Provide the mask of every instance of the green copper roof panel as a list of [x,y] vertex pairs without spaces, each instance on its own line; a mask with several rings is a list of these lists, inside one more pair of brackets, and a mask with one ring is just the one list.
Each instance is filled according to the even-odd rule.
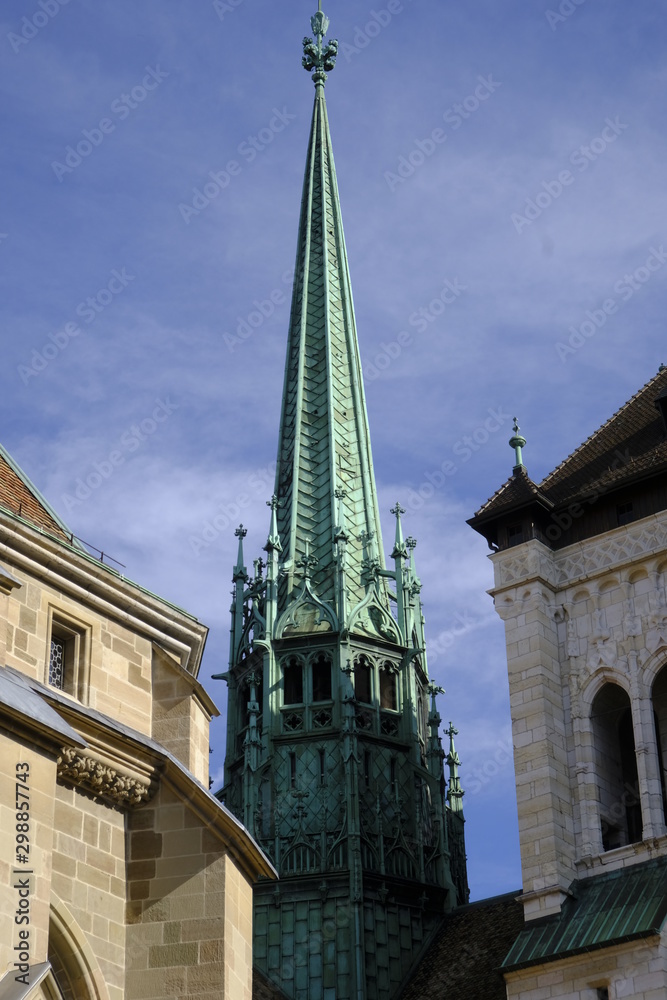
[[352,607],[366,595],[361,580],[365,537],[368,554],[383,566],[380,526],[350,279],[323,85],[320,78],[316,90],[303,190],[285,376],[275,491],[281,501],[276,515],[286,573],[280,585],[281,611],[298,577],[298,563],[307,553],[316,561],[312,579],[319,598],[333,604],[334,598],[333,538],[336,525],[344,522],[348,539],[348,584]]
[[565,901],[560,916],[523,929],[502,965],[506,971],[548,962],[568,956],[659,933],[667,914],[667,858],[660,858],[646,863],[604,874],[573,883],[570,889],[574,897]]

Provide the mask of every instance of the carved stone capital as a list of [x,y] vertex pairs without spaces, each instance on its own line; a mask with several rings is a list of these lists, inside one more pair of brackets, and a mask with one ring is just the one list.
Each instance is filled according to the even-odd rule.
[[122,773],[84,752],[71,747],[63,747],[57,759],[57,776],[60,781],[83,789],[98,798],[109,800],[121,808],[129,808],[140,805],[151,798],[153,791],[151,783]]

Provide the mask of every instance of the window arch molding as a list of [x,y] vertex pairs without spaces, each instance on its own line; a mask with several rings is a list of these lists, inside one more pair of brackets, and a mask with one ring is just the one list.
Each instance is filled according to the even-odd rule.
[[[60,900],[52,897],[49,921],[49,958],[52,963],[52,975],[66,1000],[109,1000],[109,995],[99,966],[85,934],[64,903]],[[68,983],[60,983],[58,977],[64,973]]]
[[667,665],[667,645],[661,645],[652,653],[647,658],[638,671],[639,681],[641,689],[641,693],[643,697],[651,697],[654,685],[663,668]]
[[593,705],[596,697],[606,684],[614,684],[621,688],[628,697],[632,707],[633,701],[633,693],[631,684],[628,676],[617,669],[606,666],[599,666],[587,680],[580,693],[581,704],[586,718],[590,719]]

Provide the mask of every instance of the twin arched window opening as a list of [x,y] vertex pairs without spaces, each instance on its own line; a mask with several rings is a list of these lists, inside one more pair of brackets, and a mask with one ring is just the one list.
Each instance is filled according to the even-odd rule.
[[[642,841],[644,834],[644,826],[631,702],[627,693],[617,684],[608,681],[593,699],[591,719],[595,756],[602,845],[604,851]],[[667,757],[667,666],[662,668],[653,685],[652,696],[654,735],[662,793],[662,818],[667,825],[667,800],[664,762]]]
[[[309,664],[310,678],[310,699],[313,703],[331,701],[332,694],[331,660],[322,653]],[[283,670],[284,678],[284,705],[297,705],[305,703],[304,690],[304,664],[295,657],[291,657],[284,666]]]
[[[397,675],[394,666],[389,660],[379,666],[377,683],[379,704],[381,709],[394,711],[398,710]],[[368,657],[362,654],[355,660],[354,669],[354,678],[355,696],[357,701],[367,704],[373,704],[374,675],[375,671]]]

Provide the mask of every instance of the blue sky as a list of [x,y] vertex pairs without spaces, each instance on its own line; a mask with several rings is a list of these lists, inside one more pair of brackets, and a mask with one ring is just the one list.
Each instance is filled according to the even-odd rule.
[[[398,497],[406,508],[405,529],[415,536],[431,649],[430,672],[446,689],[440,712],[457,725],[465,798],[470,883],[476,898],[520,886],[503,629],[485,592],[493,583],[485,544],[464,521],[512,473],[511,416],[519,416],[530,476],[539,481],[667,361],[663,318],[667,309],[667,260],[650,273],[645,262],[667,242],[664,22],[660,5],[562,1],[442,3],[329,0],[323,5],[341,49],[327,95],[351,269],[385,541],[392,539],[389,509]],[[224,684],[207,679],[225,667],[234,528],[241,519],[249,529],[247,554],[258,555],[266,537],[281,395],[289,290],[313,90],[299,59],[315,3],[232,0],[184,5],[173,0],[101,3],[90,0],[4,0],[0,30],[3,125],[0,240],[3,364],[0,376],[0,440],[78,534],[127,565],[126,575],[187,608],[211,627],[201,677],[224,713]],[[224,721],[214,726],[214,775],[221,777]],[[101,468],[107,475],[86,495],[79,485]]]

